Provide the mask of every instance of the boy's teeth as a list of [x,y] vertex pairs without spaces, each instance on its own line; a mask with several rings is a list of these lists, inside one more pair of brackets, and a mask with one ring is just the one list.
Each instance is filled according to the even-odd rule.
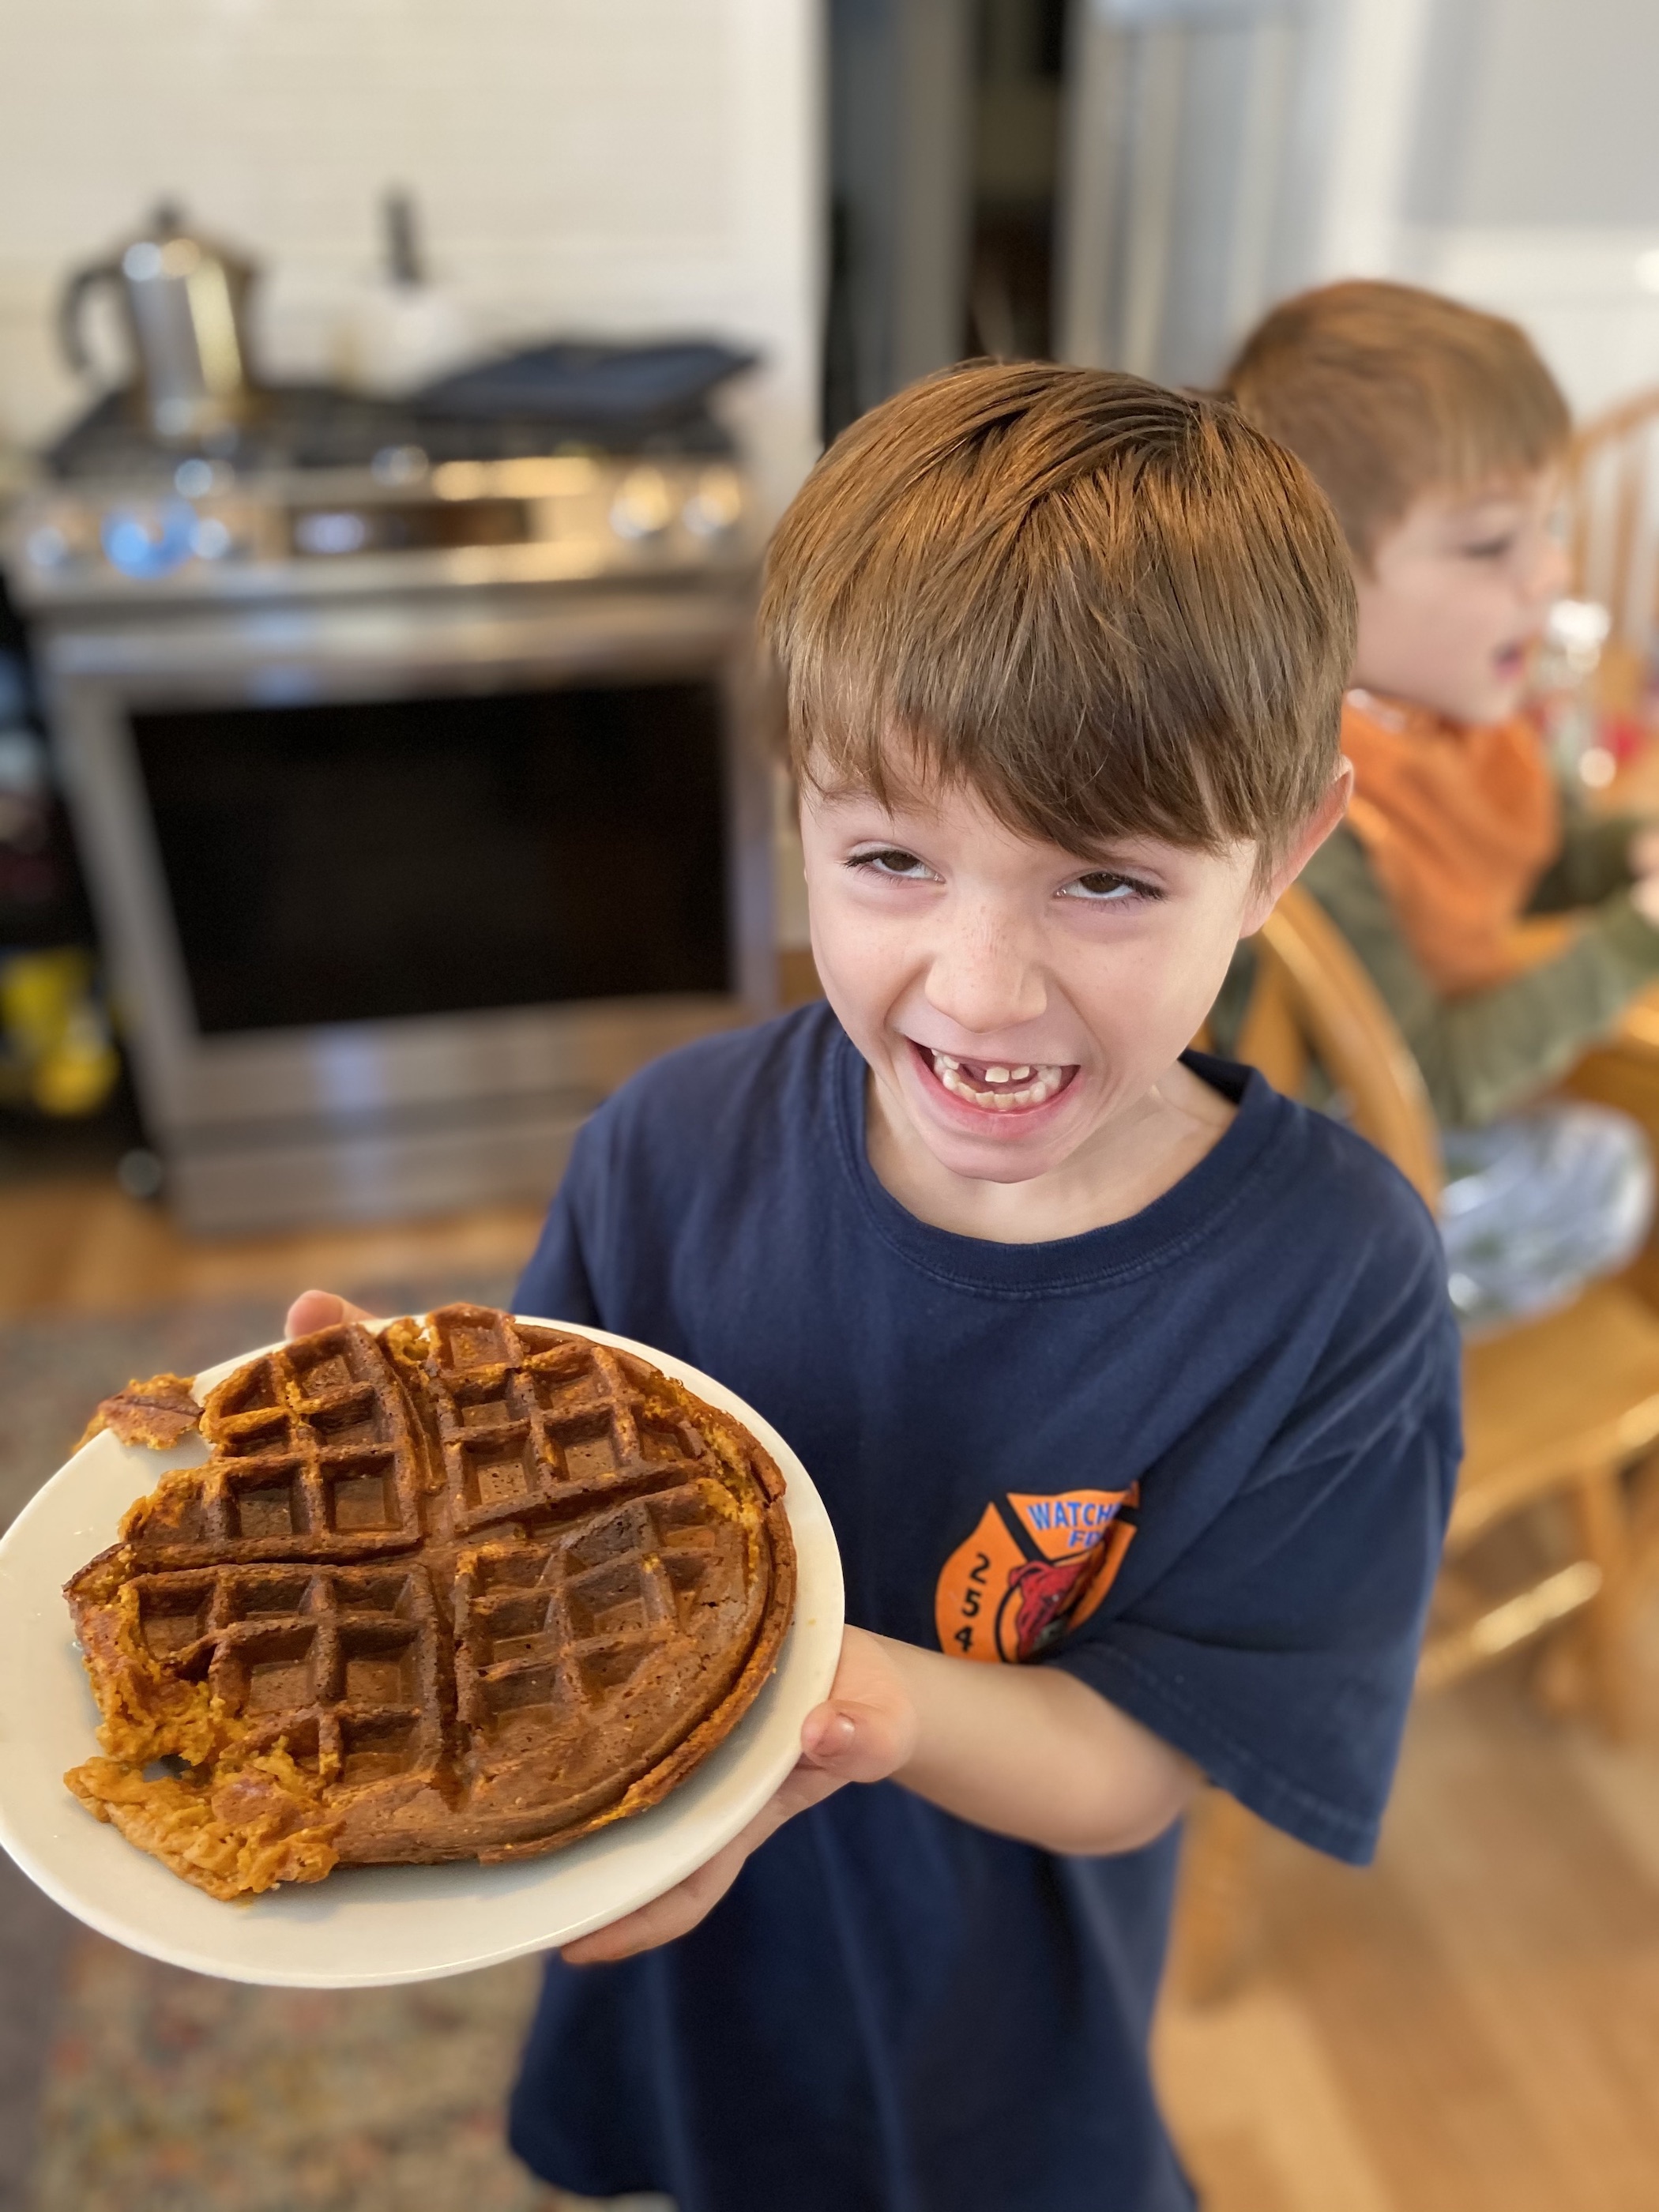
[[[1043,1104],[1060,1089],[1067,1070],[1063,1065],[1022,1065],[1011,1068],[1000,1064],[984,1066],[962,1060],[953,1055],[930,1048],[930,1057],[941,1085],[974,1105],[1001,1111]],[[1021,1087],[989,1089],[986,1085],[1006,1086],[1012,1084]]]

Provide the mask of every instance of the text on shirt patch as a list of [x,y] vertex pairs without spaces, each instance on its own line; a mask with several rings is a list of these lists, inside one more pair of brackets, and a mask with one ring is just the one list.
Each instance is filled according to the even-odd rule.
[[948,1654],[978,1661],[1014,1662],[1027,1659],[1088,1618],[1100,1604],[1115,1579],[1137,1524],[1139,1484],[1122,1491],[1082,1490],[1055,1495],[1013,1493],[988,1504],[974,1533],[945,1562],[936,1587],[936,1626],[940,1649]]

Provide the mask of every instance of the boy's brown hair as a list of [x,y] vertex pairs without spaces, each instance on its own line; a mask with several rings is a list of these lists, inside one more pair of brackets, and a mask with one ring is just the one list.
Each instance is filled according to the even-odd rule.
[[1368,564],[1381,535],[1429,490],[1474,491],[1487,483],[1529,476],[1560,457],[1568,440],[1571,419],[1562,394],[1526,335],[1516,325],[1429,291],[1384,281],[1347,281],[1310,291],[1274,308],[1244,343],[1226,377],[1226,386],[1249,418],[1304,461],[1333,502],[1357,559]]
[[862,787],[884,799],[914,779],[973,787],[1009,825],[1085,855],[1139,834],[1198,849],[1255,838],[1269,854],[1313,811],[1337,772],[1340,704],[1354,647],[1353,589],[1346,551],[1331,510],[1302,466],[1224,404],[1122,375],[1050,364],[969,364],[910,386],[854,423],[821,459],[781,521],[769,552],[761,613],[762,638],[782,683],[793,767],[813,787]]

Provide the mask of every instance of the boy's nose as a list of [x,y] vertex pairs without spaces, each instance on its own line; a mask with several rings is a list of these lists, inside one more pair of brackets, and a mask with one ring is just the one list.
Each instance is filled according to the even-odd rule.
[[953,934],[934,950],[924,988],[930,1006],[960,1030],[975,1036],[1011,1030],[1041,1017],[1048,1006],[1048,991],[1042,969],[1012,934],[983,927]]
[[1535,603],[1547,606],[1553,602],[1568,588],[1571,575],[1571,564],[1568,549],[1559,538],[1553,532],[1540,532],[1538,544],[1525,576],[1527,596]]

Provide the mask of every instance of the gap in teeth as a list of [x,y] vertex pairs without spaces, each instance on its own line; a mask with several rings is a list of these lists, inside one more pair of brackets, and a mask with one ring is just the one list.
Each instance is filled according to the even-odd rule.
[[1021,1089],[982,1090],[963,1073],[961,1062],[955,1056],[929,1048],[935,1072],[943,1086],[978,1108],[1003,1111],[1042,1104],[1057,1092],[1066,1074],[1063,1066],[1022,1066],[1011,1070],[1000,1065],[987,1066],[983,1081],[1005,1085],[1010,1082],[1021,1083]]

